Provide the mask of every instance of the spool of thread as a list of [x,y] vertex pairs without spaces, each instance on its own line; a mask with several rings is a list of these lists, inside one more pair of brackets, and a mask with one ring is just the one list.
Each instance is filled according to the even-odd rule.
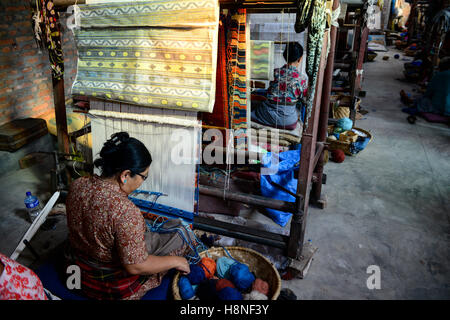
[[237,289],[242,290],[247,290],[252,284],[255,280],[255,276],[251,273],[247,265],[242,263],[236,263],[231,266],[229,273],[230,275],[230,280],[234,283]]
[[235,288],[230,287],[226,287],[224,288],[218,292],[218,298],[221,300],[242,300],[243,298],[241,293]]
[[338,149],[336,149],[331,151],[332,160],[337,163],[342,163],[345,159],[345,154],[342,150]]
[[196,285],[201,283],[202,282],[206,279],[204,270],[203,269],[203,268],[197,265],[190,265],[190,272],[187,276],[188,279],[192,285]]
[[203,281],[199,284],[196,293],[197,297],[201,300],[210,301],[217,301],[218,299],[218,293],[216,290],[216,284],[217,280],[211,279]]
[[207,279],[211,279],[214,275],[216,270],[216,263],[213,259],[208,257],[203,257],[205,258],[202,258],[199,264],[202,268],[204,271],[205,276]]
[[244,294],[243,298],[245,299],[243,300],[268,300],[268,297],[262,293],[256,290],[254,290],[247,294]]
[[237,262],[232,259],[227,257],[219,257],[216,262],[216,266],[217,276],[220,278],[229,278],[229,271],[232,265],[236,263]]
[[190,282],[187,277],[183,276],[181,276],[178,282],[179,291],[182,298],[182,299],[187,300],[192,298],[195,294],[195,292]]
[[265,295],[266,296],[268,296],[269,290],[269,286],[267,282],[259,278],[256,278],[252,285],[252,291],[256,291],[255,290]]
[[235,288],[235,287],[232,282],[227,279],[219,279],[216,284],[216,289],[217,291],[221,291],[222,289],[226,287],[230,287]]
[[351,130],[353,126],[353,121],[349,118],[340,118],[342,119],[338,119],[336,126],[340,128],[342,128],[343,131]]

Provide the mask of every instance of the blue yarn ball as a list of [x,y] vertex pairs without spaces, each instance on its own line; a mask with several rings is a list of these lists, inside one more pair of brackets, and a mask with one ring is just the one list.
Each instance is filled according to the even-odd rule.
[[197,265],[190,265],[190,272],[187,276],[188,279],[192,285],[196,285],[200,283],[206,279],[205,274],[203,268]]
[[192,298],[195,294],[194,290],[190,282],[187,277],[183,276],[181,277],[180,278],[178,284],[180,294],[182,298],[182,299],[186,300]]
[[338,119],[337,123],[337,127],[339,127],[343,129],[344,131],[351,130],[353,126],[353,123],[351,119],[349,118],[340,118],[342,119]]
[[221,257],[217,259],[216,264],[216,272],[218,277],[222,279],[230,278],[229,277],[229,271],[232,265],[236,263],[237,262],[232,259],[227,257]]
[[255,280],[255,276],[251,273],[247,265],[240,263],[236,263],[231,266],[231,267],[229,272],[231,281],[233,282],[236,287],[240,290],[245,290],[249,288]]
[[220,300],[241,300],[243,299],[242,295],[237,289],[230,287],[225,287],[218,292],[218,296]]

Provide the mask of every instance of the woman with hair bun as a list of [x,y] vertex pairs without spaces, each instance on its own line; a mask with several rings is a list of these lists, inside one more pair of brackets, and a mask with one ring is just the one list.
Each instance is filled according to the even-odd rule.
[[301,74],[298,69],[303,57],[303,47],[297,42],[291,42],[286,45],[283,55],[287,63],[283,66],[274,70],[274,80],[270,82],[267,92],[267,100],[252,102],[252,109],[251,120],[264,125],[282,129],[292,130],[296,128],[299,117],[296,108],[296,106],[300,99],[306,96],[308,83],[306,76]]
[[[139,187],[147,179],[152,158],[149,152],[143,143],[124,132],[114,133],[105,143],[98,158],[93,162],[101,171],[101,176],[82,177],[72,182],[66,202],[70,250],[66,251],[67,263],[79,265],[81,272],[81,291],[88,297],[96,299],[141,299],[147,291],[158,286],[166,272],[171,269],[176,269],[184,273],[190,273],[189,264],[183,256],[188,247],[177,233],[161,235],[147,231],[145,220],[139,209],[128,199],[128,195]],[[179,219],[173,223],[180,223]]]

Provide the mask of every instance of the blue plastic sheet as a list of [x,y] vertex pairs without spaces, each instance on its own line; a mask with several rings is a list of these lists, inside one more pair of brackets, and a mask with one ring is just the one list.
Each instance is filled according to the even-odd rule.
[[[275,153],[266,153],[262,160],[261,181],[260,183],[262,195],[266,197],[284,201],[295,202],[295,197],[276,186],[270,182],[274,182],[282,186],[293,193],[296,193],[297,189],[297,179],[294,178],[294,172],[299,166],[301,146],[300,144],[298,150],[291,150],[277,154]],[[287,224],[291,217],[292,213],[266,208],[268,215],[278,224],[283,227]]]

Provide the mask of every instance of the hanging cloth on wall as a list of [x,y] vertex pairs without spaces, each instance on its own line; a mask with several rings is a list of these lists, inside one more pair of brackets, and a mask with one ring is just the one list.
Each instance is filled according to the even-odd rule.
[[72,88],[72,94],[81,95],[102,99],[128,103],[149,107],[211,112],[214,106],[219,10],[218,0],[153,0],[155,1],[102,3],[89,5],[79,5],[81,29],[75,30],[75,38],[78,50],[78,72]]
[[326,12],[326,0],[315,0],[312,14],[310,24],[308,27],[307,54],[306,71],[309,78],[310,87],[309,87],[306,106],[306,113],[304,129],[305,131],[308,126],[308,122],[312,112],[313,105],[318,72],[320,63],[324,31],[325,33],[327,15]]
[[32,22],[33,28],[35,35],[35,39],[40,49],[46,48],[49,54],[49,58],[52,70],[53,77],[59,80],[63,77],[64,71],[64,58],[62,49],[60,28],[59,23],[59,15],[55,8],[52,0],[36,0],[36,11],[33,15]]

